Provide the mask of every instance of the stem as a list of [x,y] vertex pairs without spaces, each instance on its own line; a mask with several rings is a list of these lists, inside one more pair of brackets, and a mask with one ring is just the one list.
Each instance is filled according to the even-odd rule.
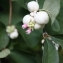
[[13,1],[9,0],[10,7],[9,14],[9,20],[8,24],[11,25],[12,13],[12,2]]
[[38,3],[38,0],[35,1]]

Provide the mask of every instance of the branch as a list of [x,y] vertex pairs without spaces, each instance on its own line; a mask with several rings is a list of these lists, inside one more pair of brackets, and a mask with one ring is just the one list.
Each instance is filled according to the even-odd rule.
[[12,2],[13,1],[9,0],[10,7],[9,14],[9,20],[8,24],[11,25],[12,15]]

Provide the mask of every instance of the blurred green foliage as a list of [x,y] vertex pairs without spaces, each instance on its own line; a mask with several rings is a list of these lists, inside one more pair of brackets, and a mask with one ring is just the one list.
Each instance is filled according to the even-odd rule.
[[[5,48],[7,48],[11,50],[11,54],[7,57],[2,59],[0,59],[0,63],[43,63],[41,62],[46,63],[58,63],[59,60],[59,63],[63,63],[63,52],[62,48],[60,48],[63,47],[63,42],[62,44],[63,40],[63,1],[61,0],[60,5],[61,6],[60,11],[57,17],[56,18],[56,19],[52,26],[51,27],[51,22],[49,22],[45,27],[43,31],[43,29],[35,30],[29,35],[28,36],[25,32],[25,30],[23,30],[21,26],[22,24],[22,19],[24,15],[29,14],[29,11],[27,10],[27,6],[26,6],[29,1],[33,1],[31,0],[12,0],[12,25],[15,25],[18,30],[19,34],[19,37],[18,38],[13,40],[8,37],[6,31],[6,26],[8,26],[9,16],[9,0],[0,0],[0,51]],[[59,46],[62,46],[58,49],[60,50],[57,52],[54,47],[54,46],[51,41],[47,40],[45,42],[44,48],[45,46],[44,54],[41,47],[42,46],[41,41],[43,38],[42,36],[43,32],[46,32],[53,37],[54,37],[53,40],[57,43],[61,45]],[[44,0],[38,0],[38,2],[40,6],[40,8],[42,8],[44,3]],[[53,9],[52,7],[51,11]],[[59,57],[58,54],[59,51]],[[43,61],[41,60],[44,59]]]

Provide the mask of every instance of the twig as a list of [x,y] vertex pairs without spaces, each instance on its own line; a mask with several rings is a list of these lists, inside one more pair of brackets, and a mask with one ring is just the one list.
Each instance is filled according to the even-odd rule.
[[13,1],[9,0],[10,7],[9,14],[9,20],[8,24],[11,25],[12,15],[12,2]]
[[35,1],[38,3],[38,0]]

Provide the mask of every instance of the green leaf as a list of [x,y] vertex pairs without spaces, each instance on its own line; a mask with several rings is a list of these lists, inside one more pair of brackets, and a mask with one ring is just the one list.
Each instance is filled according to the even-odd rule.
[[16,41],[16,44],[14,46],[15,49],[22,51],[22,50],[27,51],[28,51],[28,47],[29,48],[25,42],[23,38],[23,36],[22,38],[20,34]]
[[28,33],[27,35],[24,29],[23,30],[21,26],[23,25],[19,24],[18,23],[17,28],[19,32],[22,36],[24,40],[28,46],[33,48],[34,47],[38,44],[39,41],[40,43],[41,38],[40,38],[42,35],[42,29],[33,31],[32,33],[28,35]]
[[63,40],[56,38],[51,36],[52,40],[56,43],[60,45],[62,48],[63,50]]
[[44,30],[50,35],[55,35],[59,33],[53,30],[51,24],[51,20],[47,25],[46,23]]
[[44,45],[43,58],[42,62],[45,63],[59,63],[59,60],[58,51],[56,51],[54,44],[51,42],[53,41],[51,41],[47,39],[46,38]]
[[58,21],[56,19],[52,25],[52,29],[57,32],[60,31],[60,26]]
[[5,28],[4,24],[0,22],[0,31],[4,30]]
[[39,53],[37,54],[36,55],[36,62],[38,63],[42,63],[42,56],[41,55],[43,54]]
[[4,58],[8,56],[10,54],[10,50],[9,49],[5,49],[1,51],[0,54],[0,58]]
[[61,1],[61,5],[60,12],[57,18],[58,21],[60,26],[60,32],[59,30],[58,34],[63,34],[63,0],[59,0]]
[[27,7],[27,2],[30,0],[14,0],[19,4],[21,4],[19,5],[25,8]]
[[57,16],[59,12],[60,8],[60,0],[45,0],[43,7],[43,10],[47,11],[50,17],[52,22],[50,23],[53,24],[55,20],[55,19]]
[[9,38],[6,33],[5,30],[4,30],[0,32],[0,50],[4,48],[6,48],[6,46],[7,46],[9,42]]
[[9,0],[4,1],[6,0],[0,0],[1,11],[8,12],[9,12],[9,8],[8,10],[9,6]]
[[29,56],[30,55],[25,53],[24,55],[24,53],[20,53],[16,51],[12,51],[14,52],[11,52],[10,56],[12,60],[13,60],[17,63],[36,63],[31,59],[31,55]]
[[[2,23],[6,26],[8,25],[8,20],[9,22],[8,18],[9,20],[9,15],[4,13],[0,14],[0,19]],[[12,20],[12,24],[15,25],[19,22],[20,22],[21,18],[19,16],[15,15],[13,15]]]

